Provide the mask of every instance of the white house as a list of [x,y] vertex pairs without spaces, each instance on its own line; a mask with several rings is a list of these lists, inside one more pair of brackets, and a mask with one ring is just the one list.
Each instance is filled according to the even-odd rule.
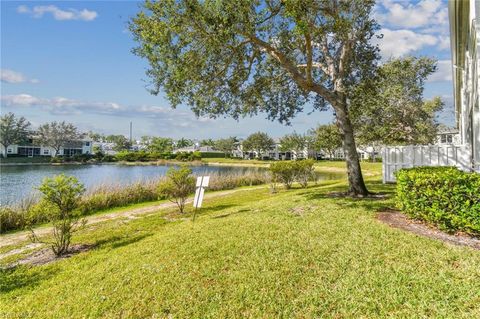
[[383,182],[395,182],[394,172],[398,169],[419,166],[455,166],[462,170],[480,172],[480,103],[479,99],[480,91],[479,83],[480,71],[480,0],[450,0],[449,5],[449,17],[452,63],[454,98],[454,102],[456,114],[456,126],[459,132],[457,142],[453,138],[450,144],[447,136],[444,144],[440,139],[440,145],[396,146],[386,147],[383,152]]
[[455,0],[449,2],[449,13],[451,45],[453,72],[454,94],[454,99],[457,125],[460,133],[460,143],[470,148],[470,158],[473,169],[480,172],[480,85],[480,1],[476,0]]
[[436,145],[457,145],[461,144],[461,137],[458,129],[453,127],[441,126],[438,130],[437,136]]
[[[51,147],[44,146],[36,144],[31,140],[27,143],[16,145],[16,144],[7,146],[6,150],[3,146],[0,146],[0,154],[3,156],[7,155],[8,156],[24,157],[45,156],[52,156],[55,154],[55,150]],[[92,148],[93,142],[87,138],[82,140],[74,141],[63,147],[61,147],[57,155],[64,156],[70,156],[84,154],[93,154]]]

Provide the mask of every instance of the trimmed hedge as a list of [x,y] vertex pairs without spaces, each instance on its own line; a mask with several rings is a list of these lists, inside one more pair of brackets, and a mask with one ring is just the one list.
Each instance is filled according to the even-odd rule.
[[453,167],[418,167],[409,169],[403,169],[396,172],[397,185],[396,194],[397,206],[412,218],[423,220],[436,225],[443,230],[450,232],[461,231],[474,235],[480,235],[480,174],[463,172]]
[[230,154],[228,154],[221,152],[200,152],[201,156],[201,158],[230,158]]

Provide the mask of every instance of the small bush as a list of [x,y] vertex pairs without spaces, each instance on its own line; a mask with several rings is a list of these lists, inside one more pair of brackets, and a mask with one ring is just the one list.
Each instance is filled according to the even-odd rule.
[[173,167],[170,168],[167,173],[167,178],[164,182],[160,184],[159,189],[159,193],[163,194],[169,199],[177,205],[180,213],[183,213],[186,201],[189,195],[193,193],[195,189],[195,178],[192,174],[192,170],[186,166],[182,166],[177,169]]
[[305,188],[308,186],[308,182],[314,179],[315,177],[314,165],[315,161],[311,159],[305,159],[307,160],[296,161],[294,165],[295,167],[296,174],[296,179],[303,188]]
[[[53,225],[53,239],[50,243],[52,249],[56,256],[64,255],[68,250],[70,245],[72,234],[79,229],[79,226],[84,225],[84,220],[80,220],[80,214],[77,209],[81,196],[85,190],[84,186],[74,177],[62,174],[51,178],[45,178],[38,189],[43,194],[42,201],[49,209],[44,211],[45,216]],[[33,234],[35,239],[35,234]]]
[[202,159],[201,153],[196,151],[197,152],[180,152],[176,153],[175,159],[179,161],[183,161],[185,162],[190,161],[201,160],[201,157]]
[[397,184],[396,195],[397,206],[407,214],[413,218],[423,220],[436,225],[442,229],[450,232],[457,231],[464,231],[471,234],[480,234],[480,174],[463,172],[455,168],[449,167],[420,167],[422,168],[403,169],[396,173]]
[[295,180],[297,172],[297,167],[295,161],[279,161],[281,162],[272,163],[270,166],[270,171],[272,175],[272,179],[273,183],[279,182],[283,183],[286,189],[290,189],[292,185]]

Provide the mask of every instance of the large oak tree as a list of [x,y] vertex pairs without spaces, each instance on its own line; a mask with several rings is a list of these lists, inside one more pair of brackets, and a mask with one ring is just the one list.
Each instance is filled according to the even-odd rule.
[[349,191],[352,195],[367,195],[356,150],[354,133],[349,113],[349,89],[374,72],[379,50],[369,42],[379,27],[371,16],[374,0],[244,0],[232,1],[204,0],[160,0],[145,2],[144,7],[131,22],[130,29],[139,43],[134,53],[148,60],[150,68],[147,72],[152,81],[151,92],[157,95],[162,88],[172,105],[188,104],[198,116],[207,115],[212,117],[229,115],[235,118],[265,112],[269,119],[287,123],[310,101],[320,110],[332,106],[342,136],[348,171]]

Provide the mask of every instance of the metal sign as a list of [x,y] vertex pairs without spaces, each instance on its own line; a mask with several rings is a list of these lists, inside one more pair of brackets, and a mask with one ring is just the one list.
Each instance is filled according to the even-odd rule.
[[195,194],[194,203],[193,203],[195,208],[199,208],[201,207],[204,195],[205,188],[209,186],[209,180],[210,176],[198,176],[196,182],[196,190]]

